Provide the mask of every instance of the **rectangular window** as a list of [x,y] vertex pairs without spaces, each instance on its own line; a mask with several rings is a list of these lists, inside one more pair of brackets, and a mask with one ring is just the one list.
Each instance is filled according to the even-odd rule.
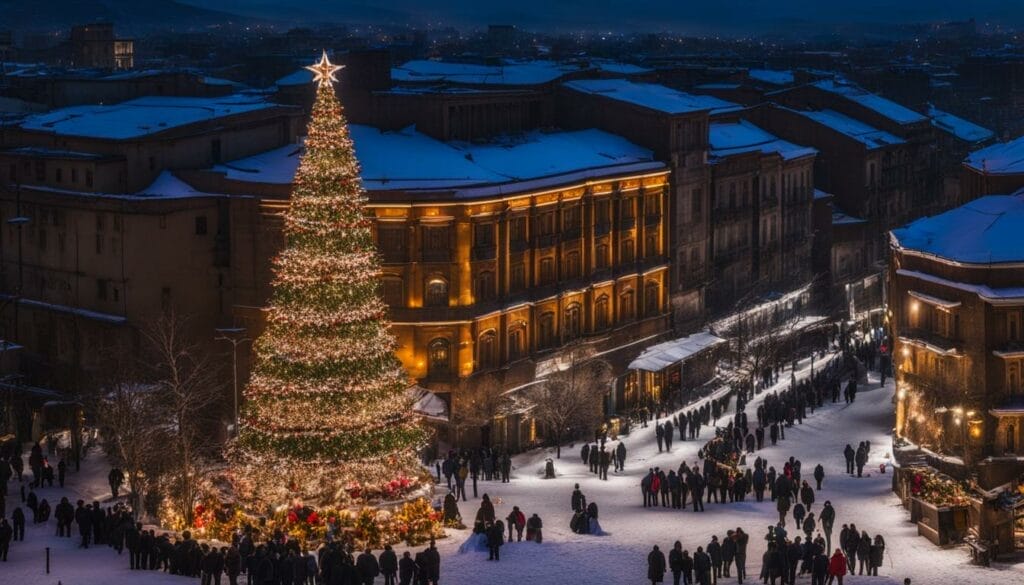
[[603,199],[594,203],[595,224],[601,225],[602,224],[608,224],[610,221],[610,213],[609,202],[607,199]]
[[554,267],[554,261],[550,258],[545,258],[540,261],[540,284],[548,284],[554,282],[555,278]]
[[566,231],[573,230],[579,230],[581,223],[580,205],[574,205],[563,209],[563,227]]
[[439,227],[425,227],[422,229],[423,249],[422,251],[424,260],[433,261],[448,261],[450,251],[449,238],[449,228],[446,226]]
[[55,177],[56,183],[62,183],[63,181],[63,169],[58,167],[55,171]]
[[91,170],[86,170],[85,181],[87,188],[92,188],[93,186],[93,171]]
[[389,225],[380,225],[378,228],[378,246],[384,262],[406,262],[407,254],[406,237],[405,239],[406,229],[404,226]]
[[47,247],[47,233],[45,229],[38,229],[38,243],[40,251],[45,251]]
[[510,241],[514,243],[521,242],[525,242],[527,238],[526,225],[526,218],[522,216],[514,217],[509,220],[510,237]]
[[474,224],[474,247],[481,248],[492,248],[495,242],[494,233],[494,223],[482,223],[480,224]]
[[107,300],[107,281],[104,279],[96,279],[97,300]]
[[511,266],[510,271],[510,287],[513,292],[519,292],[525,289],[526,278],[525,277],[525,265],[522,263],[516,263]]
[[77,168],[72,167],[70,172],[71,182],[73,184],[77,184],[78,180],[77,172]]
[[207,218],[204,216],[195,216],[195,223],[194,227],[195,235],[207,235]]
[[546,212],[537,216],[537,227],[536,231],[538,236],[544,236],[554,234],[556,230],[555,225],[555,216],[554,212]]
[[104,246],[104,239],[103,234],[97,233],[95,236],[95,250],[96,254],[102,254]]
[[97,213],[96,216],[96,231],[103,231],[105,226],[105,218],[103,214]]
[[691,221],[697,221],[701,219],[702,211],[702,189],[698,188],[691,191]]

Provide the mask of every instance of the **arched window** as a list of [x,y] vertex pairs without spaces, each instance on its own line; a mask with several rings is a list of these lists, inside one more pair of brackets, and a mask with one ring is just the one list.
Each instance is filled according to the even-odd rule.
[[594,319],[595,329],[600,331],[606,329],[609,323],[609,312],[608,295],[602,295],[595,301],[594,310]]
[[475,293],[477,302],[485,302],[495,299],[495,285],[494,272],[490,271],[484,271],[477,274],[476,281],[476,289]]
[[660,309],[660,304],[659,283],[652,281],[650,281],[645,284],[644,297],[644,310],[646,316],[653,316],[659,313]]
[[573,303],[568,305],[564,312],[563,335],[565,340],[572,340],[578,338],[581,333],[581,309],[579,303]]
[[442,338],[437,338],[428,343],[428,375],[448,375],[451,371],[451,358],[450,343],[448,339]]
[[494,331],[491,330],[484,333],[479,337],[478,346],[478,370],[484,370],[491,369],[497,367],[497,339]]
[[554,313],[548,312],[541,315],[539,322],[538,335],[538,344],[540,348],[548,348],[554,345]]
[[623,321],[633,320],[636,316],[635,309],[635,295],[633,289],[627,289],[619,295],[619,318],[620,322]]
[[526,323],[521,321],[511,327],[508,334],[508,343],[509,361],[515,361],[526,356]]
[[433,277],[427,281],[425,293],[425,305],[429,307],[444,307],[448,306],[448,285],[447,281],[439,277]]

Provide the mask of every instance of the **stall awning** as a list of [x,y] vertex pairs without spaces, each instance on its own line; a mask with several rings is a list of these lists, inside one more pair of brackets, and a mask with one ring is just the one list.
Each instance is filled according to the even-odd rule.
[[726,340],[709,332],[703,332],[655,345],[648,348],[629,364],[629,369],[640,370],[655,372],[663,370],[672,365],[683,361],[707,349],[725,343]]
[[433,392],[419,386],[413,386],[407,390],[414,401],[413,406],[413,412],[428,419],[446,422],[449,420],[449,411],[447,403]]

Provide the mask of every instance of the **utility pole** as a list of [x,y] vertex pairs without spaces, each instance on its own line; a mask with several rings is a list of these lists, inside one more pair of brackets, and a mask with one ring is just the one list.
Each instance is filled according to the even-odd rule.
[[237,435],[238,431],[239,417],[239,398],[238,379],[237,352],[239,344],[252,340],[244,336],[246,329],[243,327],[235,328],[218,328],[214,330],[219,334],[214,339],[220,341],[226,341],[232,344],[233,397],[233,434]]

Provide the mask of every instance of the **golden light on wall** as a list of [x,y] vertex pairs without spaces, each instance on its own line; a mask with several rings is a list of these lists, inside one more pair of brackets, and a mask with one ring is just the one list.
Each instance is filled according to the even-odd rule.
[[981,439],[983,432],[983,420],[979,419],[973,419],[968,421],[968,433],[969,437],[973,440],[977,440]]

